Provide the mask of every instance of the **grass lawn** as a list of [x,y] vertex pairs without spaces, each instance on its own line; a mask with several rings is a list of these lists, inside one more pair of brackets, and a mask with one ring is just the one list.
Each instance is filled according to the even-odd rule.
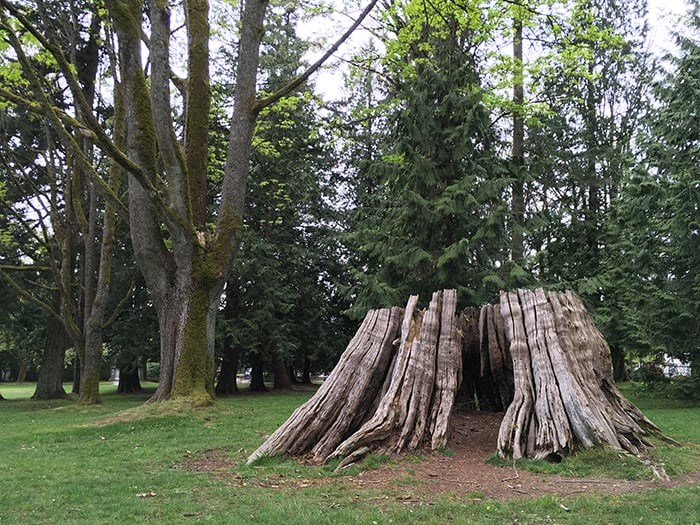
[[[371,486],[358,487],[342,481],[358,474],[357,469],[334,475],[332,466],[312,467],[287,459],[268,459],[248,468],[244,460],[261,442],[263,434],[274,431],[310,393],[242,395],[220,400],[215,406],[194,411],[177,409],[166,404],[142,405],[148,395],[117,395],[112,384],[102,384],[103,405],[81,406],[72,401],[29,401],[35,385],[0,384],[0,455],[0,523],[155,523],[290,524],[481,523],[680,524],[700,524],[700,489],[697,485],[618,496],[543,497],[505,502],[487,500],[468,492],[408,503]],[[667,434],[685,444],[682,448],[661,445],[655,453],[671,475],[700,470],[700,407],[686,403],[634,397],[634,391],[625,391]],[[590,467],[595,475],[605,474],[609,466],[604,463]]]

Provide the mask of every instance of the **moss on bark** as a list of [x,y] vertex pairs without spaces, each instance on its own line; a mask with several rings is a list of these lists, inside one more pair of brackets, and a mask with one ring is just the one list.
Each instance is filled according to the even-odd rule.
[[210,270],[204,262],[204,258],[200,257],[193,270],[192,291],[190,301],[188,305],[179,359],[176,367],[172,390],[171,399],[175,400],[188,398],[194,406],[204,406],[212,404],[214,399],[214,370],[212,357],[208,355],[208,318],[210,303],[210,294],[214,284]]

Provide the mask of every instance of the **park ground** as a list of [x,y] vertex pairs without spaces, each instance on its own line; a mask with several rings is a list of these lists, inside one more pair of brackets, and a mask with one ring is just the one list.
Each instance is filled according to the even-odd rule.
[[[264,459],[248,467],[244,459],[312,393],[308,391],[235,396],[220,400],[215,406],[197,411],[169,404],[143,404],[149,395],[117,395],[112,384],[102,384],[103,405],[81,406],[72,401],[30,402],[33,385],[0,384],[0,449],[0,523],[259,523],[290,524],[475,523],[512,524],[601,523],[700,524],[700,407],[697,403],[648,396],[630,384],[623,391],[681,447],[659,442],[643,461],[611,450],[590,450],[557,464],[527,461],[511,462],[493,458],[501,414],[462,414],[455,417],[452,438],[446,450],[393,457],[372,454],[363,464],[335,473],[333,465],[315,466],[287,458]],[[669,479],[660,479],[653,470],[666,472]]]

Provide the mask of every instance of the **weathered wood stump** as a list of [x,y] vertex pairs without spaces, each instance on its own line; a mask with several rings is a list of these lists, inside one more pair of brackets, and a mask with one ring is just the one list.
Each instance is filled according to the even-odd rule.
[[501,456],[547,458],[569,454],[576,450],[602,444],[639,454],[641,448],[650,445],[648,437],[660,430],[620,394],[613,381],[610,350],[578,297],[571,292],[546,294],[541,288],[535,291],[523,290],[501,294],[501,315],[505,321],[506,337],[514,362],[515,396],[507,410],[499,432],[498,451]]
[[417,296],[410,297],[405,309],[397,308],[370,311],[329,377],[310,400],[303,405],[248,458],[248,464],[263,456],[286,454],[303,457],[318,463],[341,457],[341,466],[364,456],[370,449],[397,452],[424,447],[435,449],[446,446],[459,393],[465,407],[505,411],[498,438],[498,454],[509,457],[556,458],[600,443],[637,454],[649,444],[648,436],[660,433],[658,428],[620,394],[613,382],[610,350],[579,299],[574,293],[546,293],[540,289],[501,293],[500,306],[486,305],[479,311],[472,308],[456,314],[456,290],[435,291],[427,311],[416,311]]
[[329,457],[347,458],[367,449],[371,446],[396,452],[415,449],[425,441],[434,449],[446,444],[461,371],[461,344],[459,337],[458,322],[455,318],[456,298],[455,289],[434,293],[428,311],[414,314],[417,297],[413,296],[409,301],[403,323],[401,341],[392,372],[388,378],[388,386],[372,418],[339,445]]
[[317,462],[324,461],[348,433],[357,429],[367,418],[384,381],[387,369],[394,353],[394,343],[399,333],[399,324],[403,311],[399,308],[370,310],[332,372],[311,399],[296,410],[289,419],[270,436],[248,459],[249,464],[259,457],[286,454],[301,456],[308,455]]
[[411,296],[404,310],[398,308],[370,312],[331,374],[312,398],[303,405],[247,459],[249,463],[265,455],[288,454],[307,457],[314,462],[322,462],[331,457],[354,458],[363,456],[371,447],[394,451],[413,449],[425,443],[435,448],[446,445],[457,391],[461,377],[461,333],[458,319],[455,315],[456,293],[453,289],[435,293],[427,312],[416,312],[417,296]]

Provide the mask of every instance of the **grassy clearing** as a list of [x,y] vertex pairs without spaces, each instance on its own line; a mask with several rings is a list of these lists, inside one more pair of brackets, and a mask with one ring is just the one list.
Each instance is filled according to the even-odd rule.
[[[310,393],[244,395],[222,400],[214,406],[194,411],[160,405],[142,405],[148,395],[117,395],[111,385],[103,384],[103,405],[83,407],[70,401],[28,402],[34,386],[0,384],[0,392],[6,399],[0,405],[0,524],[9,523],[247,523],[359,524],[408,523],[434,524],[455,523],[655,523],[691,524],[700,522],[700,489],[696,486],[661,490],[623,496],[560,498],[549,496],[506,503],[486,500],[477,494],[453,494],[434,501],[401,498],[398,493],[337,482],[357,474],[357,468],[335,475],[333,466],[311,467],[288,459],[267,459],[253,466],[244,466],[245,457],[297,407]],[[699,470],[700,414],[698,407],[653,401],[647,410],[644,399],[634,399],[670,436],[687,444],[682,448],[661,446],[655,453],[670,474]],[[604,451],[592,451],[572,465],[564,462],[553,467],[565,475],[609,475],[636,479],[647,474]],[[363,468],[375,468],[388,458],[374,455]]]

